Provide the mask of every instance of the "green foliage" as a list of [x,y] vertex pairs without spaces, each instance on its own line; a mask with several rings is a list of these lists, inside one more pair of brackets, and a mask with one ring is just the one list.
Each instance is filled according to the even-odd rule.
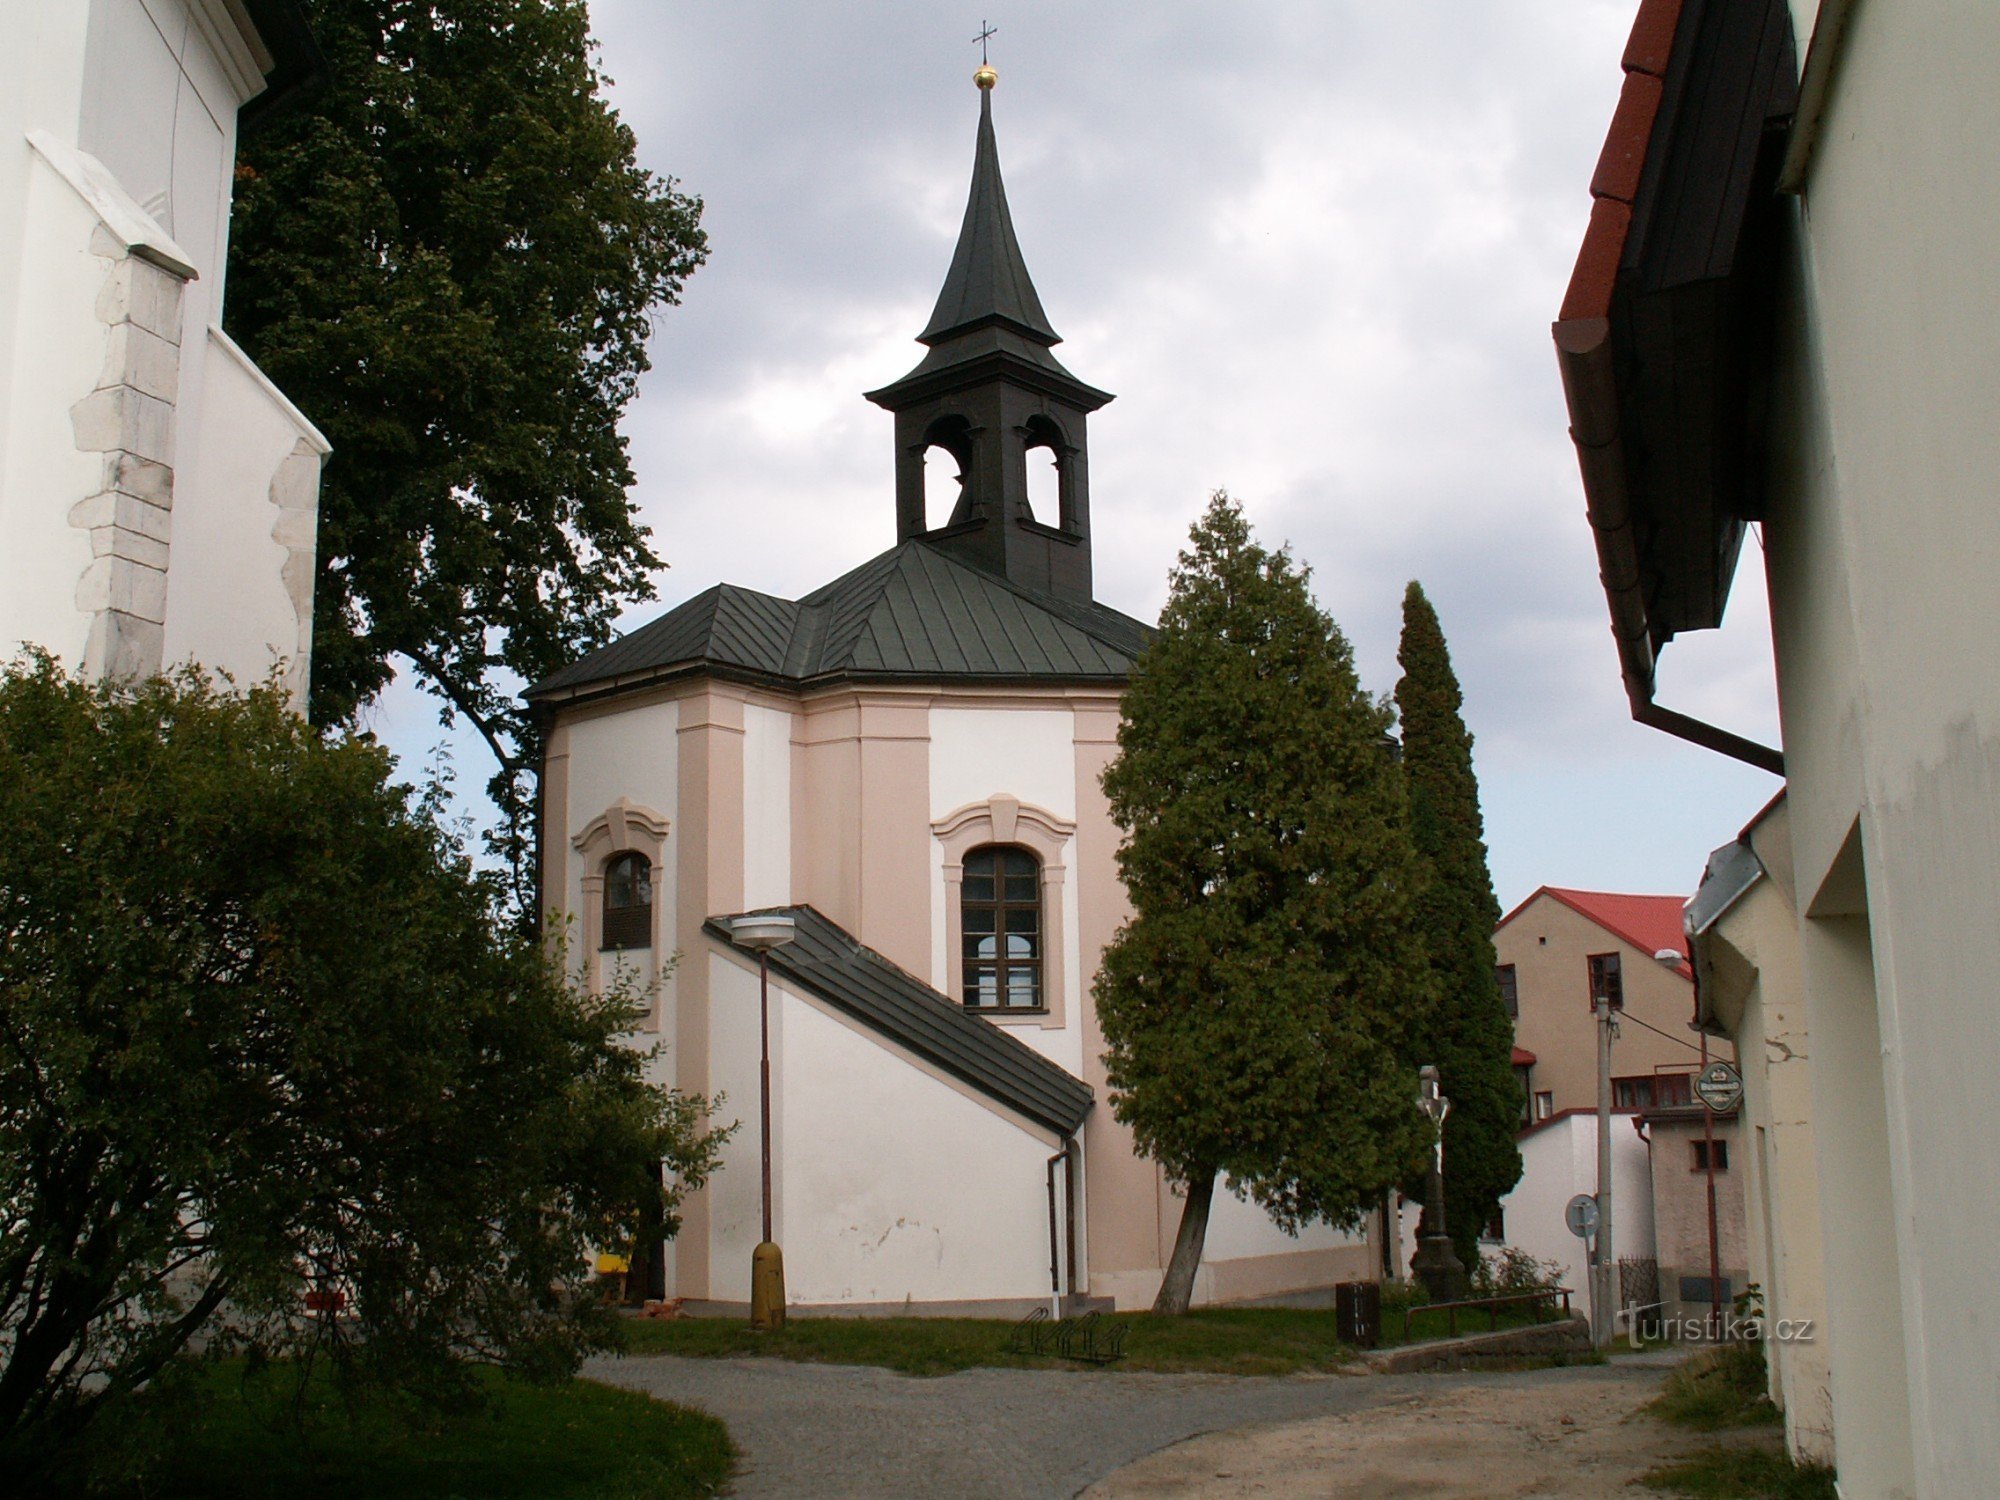
[[1471,1277],[1472,1295],[1482,1297],[1515,1295],[1562,1285],[1565,1269],[1559,1261],[1539,1259],[1516,1247],[1504,1247],[1496,1252],[1480,1254]]
[[1665,1465],[1648,1472],[1637,1482],[1651,1489],[1697,1500],[1804,1500],[1838,1500],[1833,1468],[1816,1464],[1796,1464],[1782,1451],[1756,1447],[1723,1447]]
[[[667,1094],[644,1082],[645,1055],[620,1043],[636,1013],[629,994],[593,998],[569,982],[560,952],[497,924],[495,888],[440,831],[428,805],[391,783],[389,757],[367,741],[322,739],[270,691],[220,693],[194,675],[127,688],[81,683],[38,656],[0,679],[0,987],[0,1468],[46,1459],[103,1407],[142,1386],[194,1337],[330,1359],[339,1370],[442,1401],[465,1392],[467,1360],[552,1378],[609,1337],[610,1313],[584,1298],[587,1248],[671,1222],[677,1196],[711,1171],[720,1141],[703,1127],[707,1101]],[[664,1193],[651,1173],[664,1159],[675,1185]]]
[[[1452,1106],[1445,1128],[1445,1219],[1457,1253],[1468,1266],[1477,1263],[1479,1233],[1520,1177],[1521,1161],[1515,1139],[1521,1120],[1521,1089],[1511,1067],[1513,1028],[1497,990],[1492,933],[1500,915],[1488,869],[1470,735],[1463,722],[1461,693],[1437,616],[1417,582],[1407,587],[1399,662],[1404,672],[1396,689],[1413,839],[1422,869],[1416,904],[1440,998],[1435,1020],[1420,1041],[1426,1055],[1415,1061],[1435,1063]],[[1406,1180],[1405,1191],[1421,1201],[1424,1181],[1420,1173]]]
[[1669,1374],[1660,1396],[1650,1406],[1657,1416],[1678,1425],[1704,1431],[1777,1424],[1782,1415],[1769,1398],[1767,1372],[1762,1344],[1750,1343],[1724,1344],[1690,1357]]
[[1125,833],[1118,860],[1135,916],[1106,949],[1095,991],[1116,1118],[1133,1129],[1139,1149],[1184,1184],[1226,1173],[1289,1227],[1317,1218],[1348,1226],[1421,1156],[1425,1135],[1405,1040],[1431,1013],[1431,985],[1412,903],[1414,875],[1401,778],[1385,746],[1388,712],[1360,689],[1348,641],[1310,598],[1306,573],[1286,554],[1259,547],[1236,503],[1218,493],[1180,556],[1159,631],[1138,661],[1124,699],[1118,758],[1103,777],[1113,815]]
[[652,310],[671,303],[706,253],[698,201],[635,165],[633,136],[606,102],[591,58],[585,0],[305,0],[310,21],[331,68],[331,83],[240,143],[227,302],[228,329],[334,444],[320,494],[312,695],[315,722],[344,723],[389,681],[397,654],[414,664],[425,685],[478,727],[501,762],[492,790],[509,822],[500,839],[519,871],[517,901],[528,889],[527,817],[538,747],[513,691],[607,640],[618,609],[653,594],[648,572],[660,566],[625,494],[633,479],[618,421],[644,370]]
[[150,1391],[94,1434],[100,1444],[142,1460],[115,1477],[98,1464],[93,1494],[154,1500],[331,1500],[423,1500],[443,1496],[478,1496],[485,1500],[669,1500],[715,1494],[730,1473],[734,1451],[722,1422],[704,1413],[581,1380],[540,1387],[489,1373],[477,1384],[481,1402],[471,1411],[416,1420],[376,1400],[354,1400],[321,1375],[302,1383],[298,1367],[273,1364],[254,1368],[232,1361],[207,1365],[187,1389],[163,1404]]

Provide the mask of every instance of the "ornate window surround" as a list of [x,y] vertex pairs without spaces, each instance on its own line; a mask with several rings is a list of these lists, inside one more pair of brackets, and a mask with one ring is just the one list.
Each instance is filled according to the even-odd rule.
[[986,1019],[1000,1025],[1037,1025],[1045,1029],[1059,1029],[1066,1024],[1067,937],[1064,909],[1065,866],[1062,858],[1077,825],[1008,794],[995,794],[983,801],[965,805],[931,824],[932,833],[942,847],[946,930],[947,995],[962,1004],[964,981],[962,907],[964,855],[988,844],[1017,845],[1031,851],[1040,862],[1044,952],[1042,978],[1043,1012],[975,1011]]
[[[601,976],[605,871],[612,858],[627,852],[640,852],[650,861],[654,880],[653,925],[650,948],[655,974],[658,970],[658,955],[664,951],[662,927],[665,901],[660,894],[665,845],[671,827],[666,819],[655,812],[621,797],[571,840],[583,858],[581,930],[579,935],[587,982],[595,988]],[[657,1026],[657,1008],[650,1022]]]

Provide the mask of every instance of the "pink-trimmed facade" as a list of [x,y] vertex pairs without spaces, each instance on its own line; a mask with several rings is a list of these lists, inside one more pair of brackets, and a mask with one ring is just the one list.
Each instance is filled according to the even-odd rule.
[[[658,987],[649,1029],[634,1041],[660,1045],[655,1077],[688,1090],[727,1095],[720,1115],[744,1122],[713,1185],[690,1200],[668,1262],[671,1295],[725,1305],[745,1300],[757,1215],[755,962],[700,930],[711,915],[767,906],[807,904],[944,995],[959,994],[958,906],[963,855],[981,843],[1015,844],[1038,855],[1046,926],[1046,1011],[990,1020],[1090,1086],[1099,1101],[1080,1130],[1074,1273],[1063,1267],[1064,1291],[1144,1306],[1157,1291],[1181,1211],[1178,1197],[1110,1115],[1091,985],[1103,946],[1129,914],[1114,863],[1117,838],[1098,780],[1116,749],[1117,689],[841,686],[795,693],[698,676],[554,714],[544,793],[543,876],[552,917],[568,925],[579,970],[600,978],[621,962]],[[851,1311],[1027,1307],[1051,1291],[1045,1164],[1064,1142],[792,985],[773,983],[774,1201],[795,1304]],[[1226,1301],[1279,1295],[1375,1275],[1374,1241],[1318,1227],[1288,1237],[1253,1205],[1220,1195],[1198,1300]],[[655,941],[651,950],[597,952],[605,863],[636,848],[654,860]]]

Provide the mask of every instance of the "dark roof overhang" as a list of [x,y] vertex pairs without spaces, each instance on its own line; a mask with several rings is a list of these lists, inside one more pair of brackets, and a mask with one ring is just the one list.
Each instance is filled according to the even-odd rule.
[[245,0],[243,5],[272,59],[264,90],[242,106],[237,115],[240,134],[260,129],[275,114],[325,85],[331,76],[328,64],[312,33],[299,0]]
[[1796,59],[1787,0],[1643,0],[1624,57],[1625,83],[1591,186],[1595,204],[1553,333],[1623,679],[1635,719],[1782,775],[1779,752],[1655,703],[1657,653],[1677,632],[1719,626],[1746,526],[1763,515],[1763,448],[1775,272],[1783,222],[1775,187],[1797,89]]
[[769,968],[783,980],[807,991],[874,1032],[1028,1120],[1066,1139],[1079,1129],[1095,1103],[1090,1087],[998,1026],[971,1013],[865,944],[807,904],[708,918],[704,934],[732,950],[731,925],[739,916],[789,915],[796,925],[793,942],[769,951]]

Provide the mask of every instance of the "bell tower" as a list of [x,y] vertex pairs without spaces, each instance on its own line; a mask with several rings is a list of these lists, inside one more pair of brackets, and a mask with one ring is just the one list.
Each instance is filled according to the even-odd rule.
[[[966,562],[1035,591],[1082,603],[1093,599],[1086,418],[1113,397],[1076,379],[1050,352],[1060,339],[1050,325],[1025,266],[1006,202],[992,120],[993,69],[983,64],[974,77],[980,93],[980,115],[971,189],[957,245],[934,311],[918,339],[928,350],[918,365],[901,379],[866,396],[895,416],[897,542],[924,539]],[[955,466],[959,489],[948,517],[926,515],[927,471],[931,465]],[[1036,514],[1030,502],[1029,463],[1052,462],[1056,472],[1054,514]]]

